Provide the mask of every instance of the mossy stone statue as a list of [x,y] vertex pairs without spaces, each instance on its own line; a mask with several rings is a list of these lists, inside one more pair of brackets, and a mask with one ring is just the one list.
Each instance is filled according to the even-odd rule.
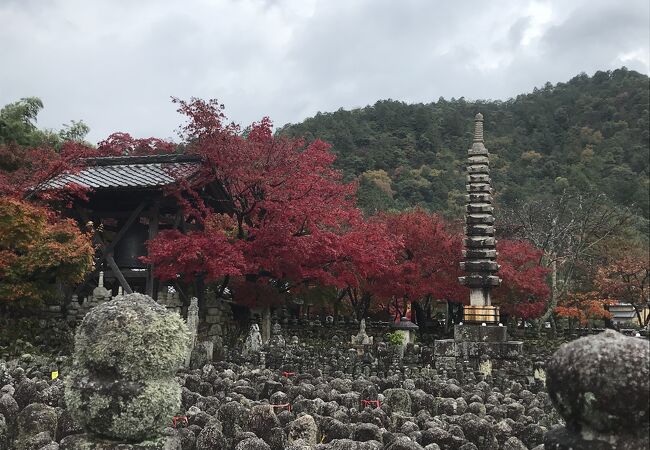
[[642,448],[647,448],[650,443],[648,428],[650,417],[650,372],[650,346],[647,340],[625,336],[613,330],[607,330],[599,335],[580,338],[560,347],[547,364],[546,379],[549,395],[555,406],[566,422],[566,427],[552,429],[545,437],[545,446],[556,450],[571,449],[575,450],[590,449],[624,450]]
[[75,349],[73,369],[65,381],[65,400],[71,415],[89,432],[98,436],[124,442],[137,442],[158,437],[181,407],[181,389],[174,377],[186,354],[189,340],[189,334],[185,323],[177,314],[171,313],[148,296],[135,293],[122,296],[93,308],[86,316],[78,328],[75,338]]

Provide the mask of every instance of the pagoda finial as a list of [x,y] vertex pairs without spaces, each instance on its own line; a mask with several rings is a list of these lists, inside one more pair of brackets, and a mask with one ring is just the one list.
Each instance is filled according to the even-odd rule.
[[474,138],[473,142],[477,143],[479,142],[483,143],[483,116],[481,113],[477,113],[475,117],[475,127]]

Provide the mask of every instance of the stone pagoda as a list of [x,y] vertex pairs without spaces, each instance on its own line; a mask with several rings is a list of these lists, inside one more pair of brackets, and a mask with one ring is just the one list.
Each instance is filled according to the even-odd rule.
[[465,276],[458,278],[460,283],[470,288],[470,304],[464,308],[464,322],[495,323],[499,321],[499,311],[497,307],[491,305],[491,289],[500,285],[501,279],[495,275],[498,270],[494,222],[492,196],[493,191],[489,174],[489,153],[483,142],[483,116],[479,112],[475,118],[475,129],[472,147],[468,150],[467,175],[466,237],[464,243],[466,248],[463,252],[464,260],[461,264],[461,268],[466,272]]
[[484,144],[483,135],[483,117],[480,113],[475,116],[475,129],[472,147],[468,150],[467,171],[467,195],[464,261],[460,264],[466,275],[459,277],[459,282],[470,289],[470,304],[464,307],[463,322],[454,327],[454,339],[435,340],[434,351],[441,363],[454,364],[456,358],[475,361],[498,360],[517,358],[522,354],[523,343],[519,341],[508,341],[506,327],[499,323],[499,308],[492,305],[491,290],[500,285],[501,280],[496,274],[498,270],[493,210],[493,191],[489,174],[489,153]]

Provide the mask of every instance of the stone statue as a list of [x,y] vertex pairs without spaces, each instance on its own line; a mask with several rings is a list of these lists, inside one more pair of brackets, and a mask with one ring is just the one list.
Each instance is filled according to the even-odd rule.
[[359,329],[359,333],[351,338],[351,342],[356,350],[358,356],[363,355],[367,346],[373,345],[373,337],[368,336],[366,332],[366,324],[365,319],[361,319]]
[[367,335],[366,330],[366,324],[365,319],[362,319],[360,323],[359,333],[355,336],[353,336],[351,342],[358,345],[371,345],[373,342],[373,338]]
[[281,333],[281,327],[279,323],[275,322],[272,327],[271,332],[271,336],[269,344],[274,347],[284,347],[286,344],[285,340]]
[[583,450],[594,449],[619,450],[650,448],[650,433],[647,426],[650,416],[650,348],[647,341],[632,337],[627,337],[613,330],[607,330],[598,335],[580,338],[560,347],[547,363],[546,380],[549,395],[556,409],[565,420],[566,426],[554,428],[545,435],[544,444],[546,449],[568,450]]
[[253,324],[244,343],[243,352],[243,357],[248,357],[259,354],[262,348],[262,339],[259,328],[259,324]]
[[104,287],[104,272],[100,270],[99,275],[98,285],[93,291],[92,298],[94,302],[99,303],[111,299],[111,291],[110,291]]
[[175,374],[184,360],[187,351],[189,336],[186,324],[177,314],[171,313],[147,295],[134,293],[122,296],[93,308],[85,317],[76,332],[73,367],[65,381],[65,401],[71,416],[89,433],[67,436],[60,447],[68,449],[111,448],[107,442],[125,449],[140,448],[137,444],[147,440],[150,449],[180,449],[180,442],[172,443],[176,438],[167,438],[161,434],[171,418],[181,408],[181,388],[175,379]]

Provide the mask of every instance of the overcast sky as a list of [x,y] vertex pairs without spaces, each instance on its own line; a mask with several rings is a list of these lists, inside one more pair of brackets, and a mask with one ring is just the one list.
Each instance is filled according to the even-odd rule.
[[559,0],[552,1],[500,0],[483,1],[401,0],[0,0],[0,106],[26,96],[39,96],[46,106],[39,117],[39,126],[58,129],[67,121],[83,119],[91,128],[90,141],[95,142],[118,130],[142,137],[176,138],[175,131],[182,120],[169,100],[170,96],[216,98],[226,105],[228,117],[244,126],[268,114],[277,126],[300,121],[321,111],[360,107],[388,98],[412,102],[431,102],[439,98],[506,99],[549,82],[567,81],[580,72],[589,73],[624,66],[648,74],[650,70],[650,15],[649,0]]

